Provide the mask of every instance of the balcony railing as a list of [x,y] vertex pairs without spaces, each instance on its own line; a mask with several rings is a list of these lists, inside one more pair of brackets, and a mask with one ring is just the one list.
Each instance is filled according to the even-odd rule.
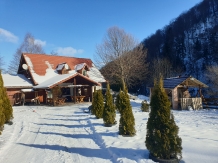
[[198,110],[203,108],[202,103],[202,98],[198,97],[196,98],[180,98],[180,103],[182,111],[183,110],[188,110],[190,106],[191,107],[192,107],[193,110]]

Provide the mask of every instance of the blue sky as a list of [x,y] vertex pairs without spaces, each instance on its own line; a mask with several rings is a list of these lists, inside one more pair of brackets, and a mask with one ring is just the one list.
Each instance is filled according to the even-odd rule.
[[20,46],[27,32],[31,33],[39,43],[41,43],[46,53],[49,54],[53,51],[57,51],[59,55],[70,56],[94,59],[96,45],[101,43],[103,38],[106,33],[107,29],[113,26],[117,26],[123,29],[128,33],[132,34],[139,42],[153,33],[158,29],[162,28],[172,20],[198,3],[203,0],[121,0],[0,0],[0,56],[2,56],[7,66],[10,61],[17,48]]

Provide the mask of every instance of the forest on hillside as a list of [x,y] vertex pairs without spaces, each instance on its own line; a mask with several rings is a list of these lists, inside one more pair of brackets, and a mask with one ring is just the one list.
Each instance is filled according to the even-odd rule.
[[[121,87],[122,83],[126,83],[126,84],[130,93],[149,94],[149,86],[157,79],[161,76],[165,78],[181,76],[192,76],[196,78],[209,86],[211,91],[209,96],[213,95],[217,96],[218,84],[218,6],[218,0],[204,0],[187,11],[182,13],[163,28],[158,30],[153,34],[146,38],[139,44],[133,47],[134,43],[130,44],[129,38],[133,38],[123,30],[116,27],[108,30],[108,34],[104,42],[97,47],[97,53],[101,59],[99,63],[104,63],[100,71],[110,83],[112,89],[118,91]],[[130,40],[133,42],[134,38]]]
[[144,47],[148,50],[147,58],[150,64],[150,70],[153,74],[152,66],[156,67],[160,62],[169,62],[167,72],[163,72],[164,77],[169,77],[177,74],[184,73],[188,75],[191,75],[201,80],[204,71],[205,71],[207,66],[212,65],[218,62],[218,0],[204,0],[186,12],[183,13],[172,21],[162,29],[157,30],[156,33],[147,38],[143,40]]
[[148,84],[154,81],[152,80],[161,73],[164,78],[182,75],[192,76],[207,83],[210,81],[206,81],[205,74],[208,66],[216,65],[218,62],[218,0],[205,0],[183,13],[172,21],[162,29],[157,30],[154,34],[143,40],[144,49],[148,50],[147,51],[147,60],[149,63],[149,68],[150,76],[145,83]]

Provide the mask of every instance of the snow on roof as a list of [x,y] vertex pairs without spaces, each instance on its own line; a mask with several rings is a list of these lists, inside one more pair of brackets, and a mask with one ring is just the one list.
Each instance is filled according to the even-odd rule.
[[82,69],[86,64],[87,63],[83,63],[75,65],[75,70],[77,71]]
[[2,74],[3,81],[4,83],[4,87],[11,87],[15,88],[20,87],[32,87],[33,85],[30,80],[27,79],[24,75],[20,74],[14,75],[6,74]]
[[[36,69],[36,67],[34,67],[33,63],[30,57],[26,55],[24,55],[28,66],[29,66],[29,71],[31,72],[33,79],[36,83],[40,85],[44,83],[47,83],[52,82],[54,85],[54,81],[49,80],[52,79],[60,78],[64,77],[62,75],[58,74],[56,70],[55,69],[53,64],[51,64],[51,61],[49,61],[45,60],[44,62],[47,66],[46,72],[45,75],[40,75],[35,72],[34,69]],[[94,65],[92,62],[92,66],[90,69],[87,73],[90,79],[96,82],[106,82],[106,81],[103,76],[100,72]],[[88,66],[88,64],[83,62],[84,63],[82,63],[75,65],[75,70],[72,70],[68,72],[69,74],[67,75],[73,75],[77,72],[76,71],[81,69],[85,66]],[[66,61],[65,63],[70,59],[66,57]],[[59,65],[63,65],[65,64],[61,64]],[[62,76],[62,77],[58,77],[58,76]],[[76,59],[79,60],[79,58]],[[52,57],[51,55],[50,58]],[[55,55],[54,57],[56,58]],[[64,58],[63,56],[62,59]],[[86,60],[89,61],[91,60]]]
[[93,63],[92,66],[90,69],[90,71],[87,71],[87,73],[90,79],[91,79],[97,82],[106,82],[106,81],[103,76],[100,72],[95,66]]
[[65,62],[63,63],[58,64],[56,70],[62,70],[65,66],[65,69],[69,69],[69,65]]
[[[190,87],[198,87],[200,86],[204,88],[207,88],[208,86],[195,78],[190,76],[181,76],[183,77],[177,76],[179,77],[172,77],[163,79],[163,86],[164,88],[173,89],[179,85],[186,85]],[[153,87],[154,85],[155,84],[151,84],[150,86],[149,84],[149,87]]]
[[196,86],[208,87],[207,85],[196,79],[190,76],[186,76],[182,77],[175,77],[167,78],[163,80],[164,84],[164,88],[174,88],[180,84],[186,84],[183,82],[187,81],[187,83],[189,86],[193,86],[198,87]]
[[57,68],[55,69],[58,70],[62,70],[65,65],[66,64],[59,64]]
[[59,75],[56,71],[57,70],[52,69],[52,65],[47,61],[45,61],[45,64],[49,66],[48,67],[46,70],[46,74],[44,75],[38,75],[34,70],[34,68],[30,58],[26,56],[27,57],[25,57],[31,73],[33,77],[36,82],[37,83],[39,84],[44,82],[56,76],[60,76]]
[[67,74],[57,75],[49,79],[48,79],[45,81],[36,86],[32,87],[35,89],[44,88],[48,88],[58,83],[71,77],[75,75],[76,74],[78,74],[74,71],[73,73]]

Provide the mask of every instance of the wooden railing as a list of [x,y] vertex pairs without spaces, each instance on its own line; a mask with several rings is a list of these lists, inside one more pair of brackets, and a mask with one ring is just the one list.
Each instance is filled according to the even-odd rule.
[[73,102],[75,99],[77,103],[78,102],[81,103],[79,102],[84,102],[84,98],[87,96],[73,96],[71,97]]
[[203,108],[202,103],[202,98],[200,97],[196,98],[180,98],[181,109],[184,110],[188,110],[189,108],[187,107],[191,106],[193,108],[191,109],[198,110]]
[[66,104],[65,103],[66,98],[62,97],[64,98],[54,98],[56,99],[51,98],[47,98],[47,102],[45,102],[49,105],[54,105],[54,106]]

